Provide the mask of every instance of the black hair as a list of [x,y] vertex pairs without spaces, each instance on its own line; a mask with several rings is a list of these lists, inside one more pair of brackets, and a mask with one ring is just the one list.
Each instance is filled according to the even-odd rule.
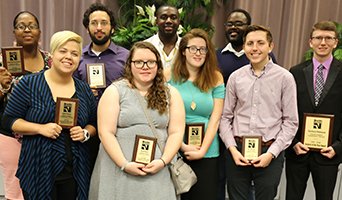
[[22,14],[26,13],[34,17],[35,20],[38,26],[38,29],[40,27],[39,24],[38,18],[32,13],[28,11],[22,11],[18,13],[15,17],[13,21],[13,28],[15,28],[17,24],[18,17]]
[[176,9],[178,14],[179,14],[178,11],[177,7],[173,6],[175,5],[167,4],[163,4],[161,5],[157,5],[156,8],[155,17],[157,17],[158,13],[159,12],[161,8],[167,7],[171,7]]
[[114,29],[116,25],[116,24],[114,16],[113,11],[112,11],[107,7],[101,3],[97,2],[90,5],[90,6],[85,12],[83,16],[83,24],[86,29],[88,29],[89,23],[89,17],[93,12],[98,11],[103,11],[107,13],[110,18],[110,21],[112,29]]
[[236,9],[232,10],[232,11],[228,13],[227,17],[228,17],[233,13],[238,12],[242,13],[246,16],[247,20],[247,25],[250,25],[251,23],[251,16],[250,15],[246,10],[242,9]]

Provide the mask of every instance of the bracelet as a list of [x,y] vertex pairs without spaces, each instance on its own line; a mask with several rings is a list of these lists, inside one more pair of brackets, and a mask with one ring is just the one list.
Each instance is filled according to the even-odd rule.
[[126,167],[129,163],[127,160],[124,165],[121,167],[121,171],[124,171]]
[[165,168],[166,165],[166,162],[161,158],[160,159],[163,163]]

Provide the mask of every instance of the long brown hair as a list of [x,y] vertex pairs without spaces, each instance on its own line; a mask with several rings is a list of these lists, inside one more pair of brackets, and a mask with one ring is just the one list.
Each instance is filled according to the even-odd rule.
[[205,61],[202,67],[201,67],[198,75],[194,81],[194,85],[198,87],[201,91],[206,92],[210,89],[216,86],[217,82],[219,78],[218,74],[219,70],[215,51],[214,47],[208,35],[205,31],[201,29],[195,28],[185,34],[181,41],[180,40],[179,50],[176,56],[174,64],[172,71],[172,77],[175,82],[184,82],[188,80],[189,76],[189,72],[186,66],[186,58],[184,53],[187,48],[188,43],[190,39],[197,38],[201,38],[205,40],[208,51],[206,55]]
[[125,66],[124,78],[126,78],[133,87],[133,88],[137,88],[136,87],[133,80],[134,78],[132,73],[131,66],[132,58],[136,49],[147,49],[151,51],[155,54],[157,62],[157,73],[152,85],[148,90],[147,96],[148,108],[154,109],[158,110],[161,115],[167,111],[168,103],[167,98],[169,95],[169,90],[167,86],[166,85],[163,73],[163,68],[161,59],[158,51],[157,50],[151,43],[147,42],[136,42],[132,47],[131,49],[127,60]]

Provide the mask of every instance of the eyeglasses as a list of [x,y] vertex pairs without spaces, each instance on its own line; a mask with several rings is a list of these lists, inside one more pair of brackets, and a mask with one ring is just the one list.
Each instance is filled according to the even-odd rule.
[[321,43],[323,40],[327,43],[333,43],[336,39],[336,37],[332,37],[328,36],[325,37],[321,36],[315,36],[317,37],[312,37],[311,40],[316,43]]
[[104,27],[108,25],[110,23],[107,21],[99,21],[101,22],[95,21],[91,21],[90,24],[91,25],[89,26],[98,27],[99,24],[101,27]]
[[241,27],[245,25],[249,25],[248,24],[240,21],[235,21],[237,22],[228,22],[224,23],[224,26],[229,27],[235,26],[236,27]]
[[208,51],[209,50],[205,47],[202,47],[198,48],[195,46],[189,46],[187,47],[186,47],[189,51],[191,54],[196,54],[199,50],[199,52],[201,55],[205,55]]
[[131,61],[137,69],[142,69],[146,63],[146,66],[150,69],[152,69],[156,67],[157,65],[157,61],[153,60],[149,60],[145,61],[141,60],[134,60],[136,61]]
[[19,24],[15,26],[15,30],[16,29],[20,31],[22,31],[26,30],[27,27],[29,30],[37,30],[39,28],[37,24],[31,24],[27,25],[23,24]]

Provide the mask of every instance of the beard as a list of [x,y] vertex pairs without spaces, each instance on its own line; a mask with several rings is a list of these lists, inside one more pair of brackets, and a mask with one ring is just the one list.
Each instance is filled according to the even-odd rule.
[[93,43],[97,45],[103,45],[110,39],[110,35],[108,34],[109,35],[105,34],[105,36],[101,39],[97,39],[95,35],[90,33],[91,34],[89,34]]
[[237,37],[233,38],[232,39],[229,32],[226,32],[226,37],[228,41],[229,42],[234,46],[242,46],[243,44],[243,34],[241,33],[238,34]]

